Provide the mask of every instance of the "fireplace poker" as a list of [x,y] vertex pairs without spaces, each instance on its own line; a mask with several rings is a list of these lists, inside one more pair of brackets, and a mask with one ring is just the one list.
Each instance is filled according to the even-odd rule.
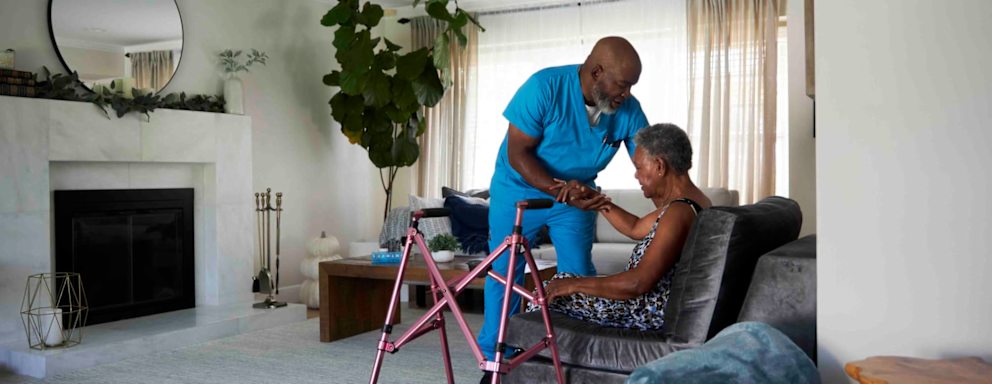
[[281,217],[282,193],[277,191],[276,196],[276,206],[275,210],[276,214],[276,263],[275,286],[275,293],[278,294],[279,292],[279,279],[280,257]]

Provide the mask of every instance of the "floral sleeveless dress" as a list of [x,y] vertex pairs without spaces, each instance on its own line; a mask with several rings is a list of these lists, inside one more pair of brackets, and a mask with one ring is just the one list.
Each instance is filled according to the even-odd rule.
[[[643,330],[660,330],[664,322],[664,311],[669,297],[672,278],[675,272],[675,266],[663,276],[652,290],[640,296],[623,300],[608,299],[579,293],[559,298],[549,305],[549,309],[565,314],[571,317],[605,326]],[[654,237],[660,220],[667,211],[668,206],[659,213],[651,230],[634,248],[625,271],[637,266]],[[701,208],[696,202],[685,198],[672,201],[688,203],[697,214]],[[580,276],[570,273],[557,273],[552,279],[574,278]],[[534,311],[540,308],[531,302],[526,311]],[[544,282],[545,287],[550,280]]]

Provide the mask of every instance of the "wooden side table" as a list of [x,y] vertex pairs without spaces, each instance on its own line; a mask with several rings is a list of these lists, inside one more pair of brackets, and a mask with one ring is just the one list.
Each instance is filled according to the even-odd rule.
[[[322,342],[329,342],[372,330],[380,329],[385,321],[388,304],[398,270],[400,264],[372,264],[369,256],[320,262],[318,265],[320,286],[319,290],[320,302],[320,338]],[[468,261],[480,258],[457,256],[453,262],[437,264],[443,278],[447,281],[462,276],[468,272]],[[404,283],[423,284],[430,282],[425,262],[414,256],[409,262],[404,275]],[[550,279],[557,271],[555,261],[535,260],[542,280]],[[483,289],[485,278],[475,278],[469,288]],[[535,289],[529,278],[524,280],[526,289]],[[394,324],[400,322],[400,311],[395,311]]]
[[976,357],[937,360],[892,356],[877,356],[858,361],[850,362],[845,365],[845,370],[848,375],[862,384],[886,384],[923,383],[933,384],[948,383],[962,384],[971,383],[992,383],[992,365]]

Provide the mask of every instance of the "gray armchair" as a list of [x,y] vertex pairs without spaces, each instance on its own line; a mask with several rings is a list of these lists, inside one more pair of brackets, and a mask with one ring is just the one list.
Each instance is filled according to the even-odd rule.
[[[758,259],[762,255],[797,238],[802,219],[798,203],[779,197],[769,197],[755,204],[736,207],[716,207],[702,212],[693,227],[677,264],[665,317],[665,325],[662,330],[649,332],[603,327],[551,312],[566,378],[570,382],[589,382],[606,383],[623,382],[635,368],[679,350],[696,347],[737,321]],[[510,320],[506,345],[521,348],[532,345],[543,337],[543,326],[540,313],[535,312],[517,315]],[[510,372],[503,380],[507,383],[554,382],[554,371],[546,349],[540,358],[532,359]]]

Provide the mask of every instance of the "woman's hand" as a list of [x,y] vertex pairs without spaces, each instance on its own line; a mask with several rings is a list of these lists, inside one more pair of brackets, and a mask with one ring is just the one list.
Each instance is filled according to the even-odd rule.
[[546,302],[550,304],[555,299],[559,297],[567,296],[577,292],[575,290],[574,279],[555,279],[550,281],[544,288],[545,290]]

